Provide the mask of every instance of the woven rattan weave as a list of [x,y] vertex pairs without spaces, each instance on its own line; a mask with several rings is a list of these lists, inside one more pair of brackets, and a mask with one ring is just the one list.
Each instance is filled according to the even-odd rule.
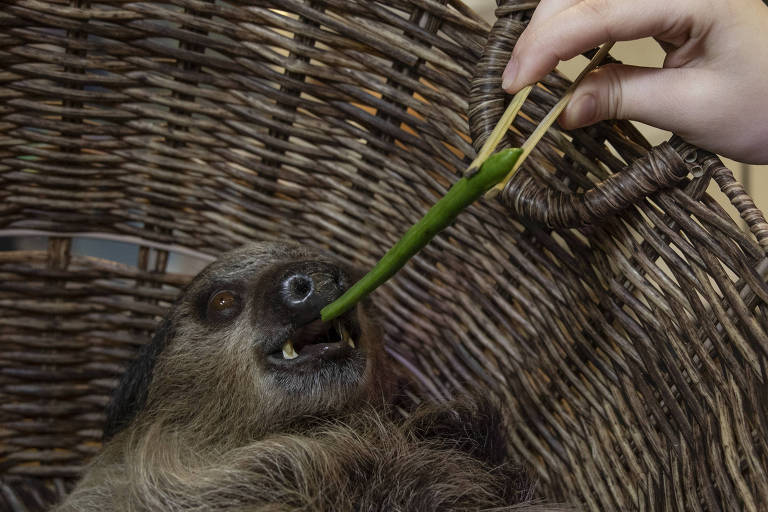
[[[180,254],[199,264],[249,240],[289,239],[332,250],[363,266],[370,266],[455,180],[490,130],[509,99],[500,91],[500,69],[537,2],[503,1],[493,31],[457,0],[154,0],[3,0],[0,6],[0,237],[47,236],[47,250],[0,251],[0,510],[39,511],[64,491],[98,445],[104,406],[120,372],[189,276],[169,270],[168,261]],[[430,399],[443,399],[475,386],[501,397],[510,414],[510,442],[540,477],[540,494],[594,510],[758,510],[768,505],[768,374],[768,287],[765,281],[768,226],[744,190],[717,158],[676,139],[653,150],[629,123],[618,121],[568,133],[550,132],[499,200],[477,203],[377,294],[384,313],[390,354]],[[554,73],[533,91],[508,145],[519,144],[568,85]],[[131,266],[74,251],[73,238],[124,241],[139,254]],[[713,179],[741,217],[733,219],[705,190]]]

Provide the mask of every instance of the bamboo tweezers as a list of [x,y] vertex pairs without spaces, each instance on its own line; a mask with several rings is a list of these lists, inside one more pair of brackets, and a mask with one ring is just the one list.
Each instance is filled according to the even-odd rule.
[[[615,43],[610,42],[603,45],[567,90],[559,101],[548,113],[525,141],[521,147],[523,151],[513,168],[503,180],[485,194],[485,198],[495,198],[505,187],[537,144],[559,116],[567,105],[573,95],[575,89],[587,74],[599,65]],[[509,105],[473,161],[465,171],[464,175],[474,173],[480,166],[495,150],[501,141],[519,112],[528,96],[534,86],[530,84],[516,93]]]

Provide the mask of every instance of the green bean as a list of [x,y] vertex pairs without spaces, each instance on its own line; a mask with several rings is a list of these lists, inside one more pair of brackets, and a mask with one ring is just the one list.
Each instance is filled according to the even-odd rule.
[[456,182],[442,198],[414,225],[404,235],[367,274],[351,287],[339,298],[321,310],[321,320],[326,321],[333,320],[347,311],[391,277],[401,268],[439,232],[447,227],[460,212],[496,184],[505,178],[512,168],[522,152],[519,148],[502,150],[490,156],[475,173],[470,173]]

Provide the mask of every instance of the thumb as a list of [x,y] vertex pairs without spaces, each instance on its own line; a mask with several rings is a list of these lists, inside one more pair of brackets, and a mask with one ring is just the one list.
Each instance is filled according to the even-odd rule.
[[682,70],[638,67],[619,64],[609,64],[590,73],[576,89],[573,97],[559,119],[561,126],[566,129],[580,128],[606,119],[630,119],[643,122],[664,129],[673,130],[680,121],[680,115],[686,113],[684,104],[688,99],[682,90],[682,97],[676,94],[681,78]]

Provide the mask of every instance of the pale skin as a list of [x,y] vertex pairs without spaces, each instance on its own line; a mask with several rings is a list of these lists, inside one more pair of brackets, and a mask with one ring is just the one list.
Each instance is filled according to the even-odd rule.
[[542,0],[518,42],[503,77],[503,87],[509,94],[539,80],[561,62],[608,41],[628,41],[651,36],[658,41],[667,54],[662,68],[648,68],[622,64],[607,65],[591,73],[581,84],[558,122],[566,129],[583,127],[604,119],[631,119],[677,133],[689,142],[732,159],[753,164],[768,164],[768,7],[760,0]]

